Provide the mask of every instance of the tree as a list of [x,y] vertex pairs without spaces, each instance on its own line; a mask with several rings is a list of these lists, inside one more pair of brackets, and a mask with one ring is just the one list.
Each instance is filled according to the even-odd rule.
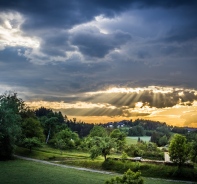
[[74,148],[79,145],[80,141],[79,137],[77,133],[71,131],[71,130],[67,128],[63,130],[62,130],[56,134],[55,135],[53,140],[52,141],[52,142],[55,146],[61,150],[62,149],[70,149]]
[[104,157],[105,161],[107,159],[107,155],[110,155],[112,149],[116,149],[116,146],[115,139],[114,139],[110,137],[101,137],[95,136],[91,138],[89,138],[88,143],[88,144],[90,148],[90,155],[91,159],[95,159],[96,157],[100,156],[100,155]]
[[158,144],[160,146],[166,146],[164,145],[168,144],[168,140],[166,135],[163,136],[159,139]]
[[16,93],[8,93],[10,94],[5,94],[0,96],[0,159],[2,160],[11,158],[14,151],[15,146],[21,134],[21,121],[22,119],[20,113],[24,111],[25,111],[25,107],[24,102],[20,99],[18,98]]
[[128,157],[127,153],[123,151],[121,157],[121,159],[124,163]]
[[30,153],[31,152],[33,147],[40,147],[41,145],[40,141],[37,137],[34,137],[30,138],[25,138],[23,141],[23,146],[29,149]]
[[145,131],[143,127],[139,125],[135,126],[133,126],[133,127],[129,129],[129,136],[144,136],[145,135]]
[[52,118],[48,118],[45,122],[45,129],[46,129],[48,133],[47,132],[46,145],[48,143],[51,133],[51,132],[55,127],[56,123],[57,125],[58,118],[56,117],[50,117]]
[[96,136],[99,137],[106,137],[107,136],[107,132],[105,128],[101,126],[94,126],[90,132],[89,136],[92,137]]
[[188,155],[188,147],[187,145],[185,136],[183,136],[179,134],[175,134],[170,143],[169,149],[169,153],[170,157],[173,162],[178,164],[179,168],[180,167],[187,161]]
[[190,157],[191,161],[195,163],[197,163],[197,134],[196,136],[192,142],[191,143]]
[[111,132],[110,137],[116,139],[117,146],[118,150],[122,150],[125,146],[126,142],[126,135],[118,129],[115,129]]
[[141,176],[141,173],[139,172],[134,172],[129,169],[127,172],[126,171],[122,177],[111,178],[113,179],[110,180],[108,180],[104,183],[107,184],[143,184],[144,182],[144,181]]
[[29,118],[25,119],[22,123],[22,133],[24,138],[30,138],[37,137],[40,141],[44,141],[44,136],[43,129],[39,121],[39,120],[32,118]]

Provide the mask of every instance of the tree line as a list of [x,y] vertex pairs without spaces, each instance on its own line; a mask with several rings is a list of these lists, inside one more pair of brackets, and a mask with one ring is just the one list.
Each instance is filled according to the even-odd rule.
[[[118,128],[117,123],[113,123],[117,126],[110,127],[105,124],[101,124],[97,125],[93,124],[88,124],[84,122],[78,121],[75,118],[70,120],[60,112],[54,112],[53,110],[43,107],[33,110],[26,106],[23,100],[19,98],[16,93],[9,93],[0,95],[0,159],[3,160],[12,158],[16,146],[20,146],[28,148],[31,153],[32,148],[42,146],[42,144],[47,144],[60,150],[61,151],[67,149],[76,149],[90,152],[90,157],[94,159],[101,154],[106,161],[108,155],[113,151],[113,152],[125,155],[132,156],[158,157],[162,157],[163,152],[157,148],[157,146],[169,144],[170,155],[173,161],[181,165],[189,159],[197,163],[197,136],[196,132],[190,133],[191,134],[185,133],[182,129],[170,126],[165,123],[155,122],[147,120],[138,119],[134,121],[128,121],[124,123],[124,126]],[[126,136],[131,135],[140,136],[150,134],[151,136],[151,142],[144,142],[138,139],[138,144],[134,145],[126,145]],[[172,131],[181,131],[182,135],[177,135],[172,138],[172,134],[177,133]],[[174,157],[178,155],[180,156],[178,158]],[[182,153],[181,157],[178,153]],[[176,146],[182,144],[177,148]]]

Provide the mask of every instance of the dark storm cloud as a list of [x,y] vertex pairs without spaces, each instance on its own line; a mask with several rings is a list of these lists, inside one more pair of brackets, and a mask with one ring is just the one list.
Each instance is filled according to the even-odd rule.
[[59,0],[56,1],[52,0],[32,0],[28,1],[24,0],[1,0],[0,5],[0,10],[13,10],[18,11],[26,15],[27,20],[24,26],[27,29],[32,29],[38,27],[42,28],[43,27],[49,27],[54,26],[68,28],[74,25],[92,20],[96,15],[103,14],[107,16],[114,16],[119,13],[128,9],[133,5],[139,4],[136,6],[141,8],[152,7],[157,7],[172,8],[181,6],[185,5],[186,6],[193,6],[197,4],[195,0],[180,0],[182,1],[176,0],[153,0],[149,1],[145,0],[133,0],[113,1],[93,0],[95,1],[82,0],[84,1],[78,0],[69,1]]
[[122,109],[117,109],[119,108],[114,109],[111,109],[103,107],[101,108],[90,108],[86,109],[86,108],[83,109],[75,108],[61,109],[61,113],[62,111],[69,116],[118,116],[123,114],[123,113]]
[[70,51],[74,49],[69,45],[68,40],[68,33],[66,32],[62,32],[57,30],[53,30],[55,31],[50,32],[46,35],[47,34],[42,35],[42,40],[40,46],[41,53],[42,52],[50,56],[66,56],[66,51]]
[[[0,12],[16,12],[20,13],[24,21],[17,24],[13,18],[10,22],[14,28],[21,28],[14,35],[25,36],[37,39],[40,44],[37,48],[20,45],[14,46],[8,42],[4,45],[5,49],[0,51],[0,74],[1,84],[6,84],[9,86],[17,86],[22,88],[28,89],[27,99],[35,99],[53,101],[64,101],[68,103],[75,103],[79,101],[83,101],[93,103],[107,103],[118,109],[103,108],[79,109],[68,109],[65,114],[74,115],[92,115],[90,116],[103,115],[116,116],[120,115],[128,117],[131,116],[144,116],[149,114],[147,113],[129,112],[125,107],[134,109],[137,102],[141,102],[152,107],[161,108],[172,107],[178,104],[189,106],[197,97],[194,92],[185,91],[182,95],[178,94],[183,91],[175,91],[165,94],[159,93],[155,94],[151,91],[146,91],[138,93],[123,93],[99,94],[86,96],[85,93],[91,91],[96,91],[107,88],[111,86],[141,87],[153,85],[160,86],[170,86],[197,89],[196,83],[197,65],[196,59],[197,57],[196,46],[197,32],[197,17],[196,13],[197,5],[197,1],[187,0],[124,0],[120,1],[100,0],[75,0],[71,1],[59,0],[56,1],[52,0],[0,0]],[[97,21],[95,16],[102,16],[104,20]],[[5,27],[3,18],[0,18],[0,24]],[[102,27],[107,33],[102,32]],[[88,22],[90,25],[83,25]],[[0,34],[0,39],[4,38]],[[7,28],[7,32],[11,31]]]
[[118,116],[129,117],[133,116],[134,117],[141,116],[145,116],[150,115],[149,113],[145,113],[131,112],[131,113],[126,110],[120,108],[112,109],[103,107],[101,108],[91,108],[83,109],[75,108],[59,109],[55,109],[56,111],[60,111],[69,116],[111,116],[109,117]]
[[76,34],[74,34],[71,40],[71,41],[74,45],[78,46],[79,50],[84,54],[93,57],[97,57],[101,58],[103,57],[110,52],[110,51],[120,47],[121,45],[125,43],[131,39],[130,35],[122,32],[116,32],[112,34],[105,34],[101,33],[97,30],[95,31],[90,30],[86,31],[81,31]]
[[83,99],[83,101],[95,103],[107,103],[118,108],[125,108],[125,106],[128,108],[134,108],[137,102],[141,102],[145,105],[147,105],[151,107],[161,108],[172,107],[178,104],[189,106],[196,100],[197,100],[197,96],[194,91],[184,91],[180,89],[181,90],[173,90],[172,92],[166,93],[155,93],[154,91],[148,90],[142,91],[138,93],[137,92],[129,93],[105,93],[97,94],[87,98]]

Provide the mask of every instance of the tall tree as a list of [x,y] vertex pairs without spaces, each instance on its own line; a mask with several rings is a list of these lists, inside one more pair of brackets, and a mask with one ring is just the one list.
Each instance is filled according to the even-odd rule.
[[96,157],[100,156],[100,155],[104,157],[105,161],[107,159],[107,155],[110,155],[112,149],[116,149],[116,143],[114,138],[108,137],[101,137],[95,136],[91,138],[89,138],[89,144],[88,142],[90,149],[90,155],[91,159],[95,159]]
[[114,129],[110,134],[110,137],[115,139],[116,141],[118,150],[121,150],[119,151],[123,150],[124,146],[125,148],[126,142],[126,134],[122,132],[118,129]]
[[190,156],[190,158],[192,162],[197,163],[197,134],[191,143]]
[[89,136],[92,137],[96,136],[99,137],[106,137],[107,136],[107,132],[105,128],[101,126],[95,125],[90,132]]
[[178,134],[175,134],[170,143],[169,150],[169,154],[172,161],[178,164],[179,168],[180,167],[187,161],[188,157],[188,147],[186,141],[186,137],[182,135]]
[[42,142],[44,139],[45,138],[44,135],[43,131],[44,131],[39,121],[39,120],[32,118],[26,118],[22,123],[22,133],[24,138],[31,138],[36,137]]
[[24,102],[20,99],[18,98],[16,93],[9,93],[0,96],[0,158],[1,160],[6,159],[10,159],[12,156],[17,141],[21,134],[21,119],[22,121],[21,114],[24,110],[25,112],[25,107]]
[[71,131],[71,130],[67,128],[63,130],[62,130],[56,134],[55,135],[53,140],[52,141],[57,148],[62,149],[70,149],[74,148],[79,145],[80,141],[79,137],[77,133]]

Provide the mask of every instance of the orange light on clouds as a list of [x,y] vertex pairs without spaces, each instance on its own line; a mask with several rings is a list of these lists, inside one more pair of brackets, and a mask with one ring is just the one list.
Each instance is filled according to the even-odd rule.
[[[89,123],[104,123],[116,121],[120,121],[124,119],[130,120],[130,119],[134,120],[140,118],[163,122],[175,126],[184,126],[197,127],[197,92],[191,89],[173,88],[168,87],[148,86],[150,87],[138,88],[119,88],[115,87],[105,90],[101,91],[89,92],[81,94],[81,101],[67,103],[63,101],[59,102],[39,101],[30,102],[26,102],[27,105],[32,108],[38,108],[42,106],[52,109],[56,111],[60,111],[71,119],[75,117],[79,120]],[[92,96],[93,101],[86,101],[86,96]],[[184,101],[184,99],[191,99],[191,95],[194,99],[188,101]],[[147,101],[144,101],[144,92],[146,97]],[[116,94],[112,98],[112,94]],[[161,106],[159,103],[162,101]],[[101,100],[103,102],[97,102]],[[147,99],[147,94],[149,95]],[[189,95],[189,98],[186,96]],[[168,107],[168,103],[170,104]]]

